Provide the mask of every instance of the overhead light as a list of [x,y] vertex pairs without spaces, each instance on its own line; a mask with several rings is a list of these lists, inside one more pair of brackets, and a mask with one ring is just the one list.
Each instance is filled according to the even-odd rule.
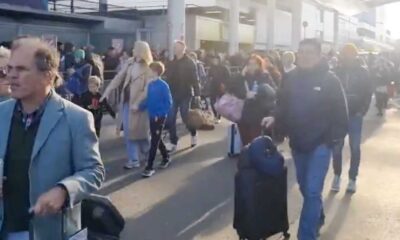
[[210,10],[205,12],[207,14],[219,14],[223,12],[220,10]]

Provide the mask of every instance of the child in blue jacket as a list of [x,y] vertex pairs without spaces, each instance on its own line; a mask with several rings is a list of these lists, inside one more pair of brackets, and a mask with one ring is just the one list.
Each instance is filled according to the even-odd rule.
[[142,175],[143,177],[147,178],[154,175],[155,171],[153,166],[157,151],[157,147],[160,151],[163,159],[160,165],[160,168],[164,169],[168,167],[170,163],[170,159],[169,154],[161,137],[167,117],[172,105],[172,96],[168,84],[159,77],[164,73],[165,69],[164,65],[160,62],[153,62],[150,66],[154,80],[148,86],[147,98],[140,105],[140,110],[143,111],[147,110],[149,115],[151,136],[151,146],[147,166]]

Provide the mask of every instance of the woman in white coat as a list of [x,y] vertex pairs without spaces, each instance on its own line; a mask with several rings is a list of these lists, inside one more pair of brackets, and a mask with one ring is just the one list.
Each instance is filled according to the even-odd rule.
[[136,168],[140,167],[140,162],[146,159],[150,147],[149,144],[149,121],[147,112],[143,112],[139,111],[139,105],[146,97],[148,84],[151,81],[149,65],[153,60],[151,52],[148,43],[141,41],[135,43],[133,53],[134,57],[127,60],[125,64],[106,89],[103,95],[103,98],[108,97],[112,91],[122,86],[122,91],[120,96],[118,117],[117,118],[117,130],[119,133],[121,124],[121,122],[124,130],[124,136],[128,154],[128,160],[124,167],[128,169]]

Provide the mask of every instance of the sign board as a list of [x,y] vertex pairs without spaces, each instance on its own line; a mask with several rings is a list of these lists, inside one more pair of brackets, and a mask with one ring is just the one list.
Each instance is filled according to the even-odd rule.
[[111,44],[114,49],[119,53],[121,53],[124,47],[124,40],[122,39],[112,39],[112,44]]
[[58,38],[56,35],[52,34],[45,34],[41,36],[42,40],[46,42],[51,46],[55,48],[57,48],[57,44]]

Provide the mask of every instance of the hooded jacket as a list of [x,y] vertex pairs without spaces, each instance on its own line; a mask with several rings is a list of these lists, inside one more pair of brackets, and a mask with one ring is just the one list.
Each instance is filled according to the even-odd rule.
[[365,115],[369,108],[371,101],[373,89],[373,85],[367,69],[361,65],[360,61],[356,61],[348,65],[343,65],[338,67],[335,72],[339,78],[346,94],[349,110],[349,115],[352,116],[358,114]]
[[307,70],[297,68],[290,73],[284,82],[278,96],[277,108],[275,113],[276,117],[277,131],[281,134],[289,137],[290,145],[293,150],[305,153],[309,153],[315,150],[319,145],[326,144],[330,146],[336,141],[344,138],[347,133],[348,117],[347,104],[343,89],[339,80],[333,73],[329,71],[329,67],[327,63],[323,61],[313,69]]

